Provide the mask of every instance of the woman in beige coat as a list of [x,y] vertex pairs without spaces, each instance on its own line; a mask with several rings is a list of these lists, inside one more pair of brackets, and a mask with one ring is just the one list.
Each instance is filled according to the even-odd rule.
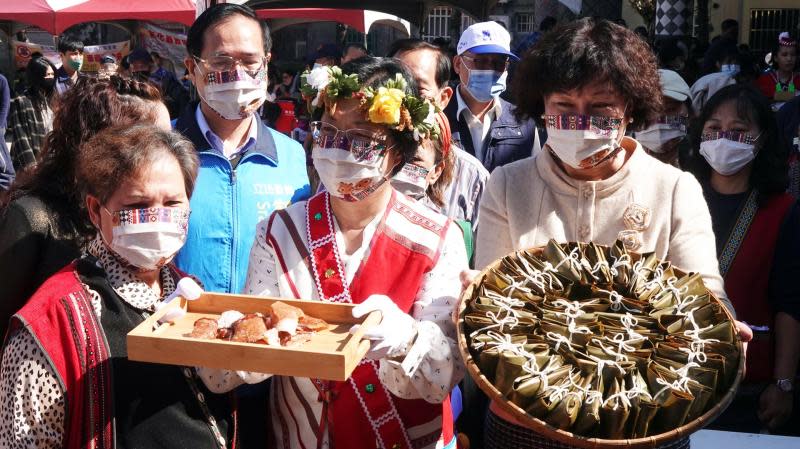
[[[610,246],[619,238],[630,251],[651,252],[683,269],[701,273],[706,283],[729,306],[719,272],[710,217],[700,186],[692,175],[665,164],[646,154],[639,143],[625,135],[627,130],[643,129],[661,113],[661,90],[655,57],[645,42],[631,31],[604,20],[584,19],[567,24],[548,34],[524,57],[515,74],[518,109],[524,115],[542,119],[548,133],[547,143],[541,154],[498,168],[492,173],[481,206],[481,226],[477,236],[476,267],[481,268],[513,251],[547,244],[548,240],[593,242]],[[485,445],[487,449],[506,447],[525,448],[566,446],[542,438],[519,424],[493,403],[486,421]],[[687,447],[686,438],[669,447]],[[752,335],[744,326],[741,333]]]

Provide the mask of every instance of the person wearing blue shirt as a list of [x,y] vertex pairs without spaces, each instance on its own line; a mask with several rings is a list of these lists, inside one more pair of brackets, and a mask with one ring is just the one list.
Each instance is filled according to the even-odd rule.
[[191,212],[187,241],[175,260],[180,269],[199,277],[207,291],[237,293],[242,290],[246,276],[249,252],[255,237],[256,224],[276,210],[309,197],[310,193],[304,152],[298,143],[264,125],[255,112],[265,99],[267,86],[266,72],[271,42],[266,25],[258,20],[254,12],[246,6],[223,4],[207,9],[194,23],[187,34],[188,56],[184,62],[201,100],[198,104],[185,108],[174,127],[194,143],[201,162],[195,191],[191,201]]

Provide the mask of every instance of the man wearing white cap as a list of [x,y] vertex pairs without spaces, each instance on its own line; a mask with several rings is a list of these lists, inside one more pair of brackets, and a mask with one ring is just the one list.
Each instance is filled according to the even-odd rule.
[[460,144],[467,152],[475,156],[490,172],[496,167],[530,156],[541,149],[535,125],[532,120],[519,122],[514,115],[514,106],[499,97],[506,88],[507,70],[510,60],[520,59],[510,51],[510,35],[499,23],[491,21],[476,23],[466,29],[461,36],[457,48],[457,53],[452,62],[460,81],[456,89],[456,101],[450,103],[445,111],[450,123],[453,141]]
[[686,138],[688,122],[691,112],[690,89],[688,85],[679,74],[673,71],[661,69],[659,71],[664,107],[663,115],[658,118],[655,123],[643,130],[635,132],[633,137],[642,145],[646,152],[661,161],[680,168],[679,161],[680,148],[689,144]]

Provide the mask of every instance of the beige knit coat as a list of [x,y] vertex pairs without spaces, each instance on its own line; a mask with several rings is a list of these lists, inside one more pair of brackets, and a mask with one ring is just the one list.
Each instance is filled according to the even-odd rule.
[[657,256],[686,271],[701,273],[708,288],[718,295],[731,310],[719,271],[711,219],[700,185],[693,175],[665,164],[648,155],[635,140],[627,137],[621,142],[624,149],[633,152],[623,167],[608,179],[597,181],[582,181],[571,178],[558,166],[549,151],[495,169],[491,174],[480,208],[480,226],[478,230],[475,256],[476,268],[481,269],[495,260],[513,251],[544,245],[552,238],[560,242],[578,241],[612,245],[626,227],[622,214],[633,203],[649,208],[649,223],[640,234],[641,245],[636,252],[655,252]]

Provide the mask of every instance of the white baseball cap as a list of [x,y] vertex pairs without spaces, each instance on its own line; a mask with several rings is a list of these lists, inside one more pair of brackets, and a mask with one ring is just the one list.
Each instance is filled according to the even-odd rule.
[[660,81],[663,95],[681,102],[685,101],[690,95],[690,87],[679,74],[671,70],[659,69]]
[[475,54],[502,54],[507,55],[514,60],[520,60],[517,56],[510,51],[510,47],[511,37],[507,30],[501,25],[493,21],[479,22],[470,26],[462,33],[457,46],[457,54],[460,55],[469,50]]

